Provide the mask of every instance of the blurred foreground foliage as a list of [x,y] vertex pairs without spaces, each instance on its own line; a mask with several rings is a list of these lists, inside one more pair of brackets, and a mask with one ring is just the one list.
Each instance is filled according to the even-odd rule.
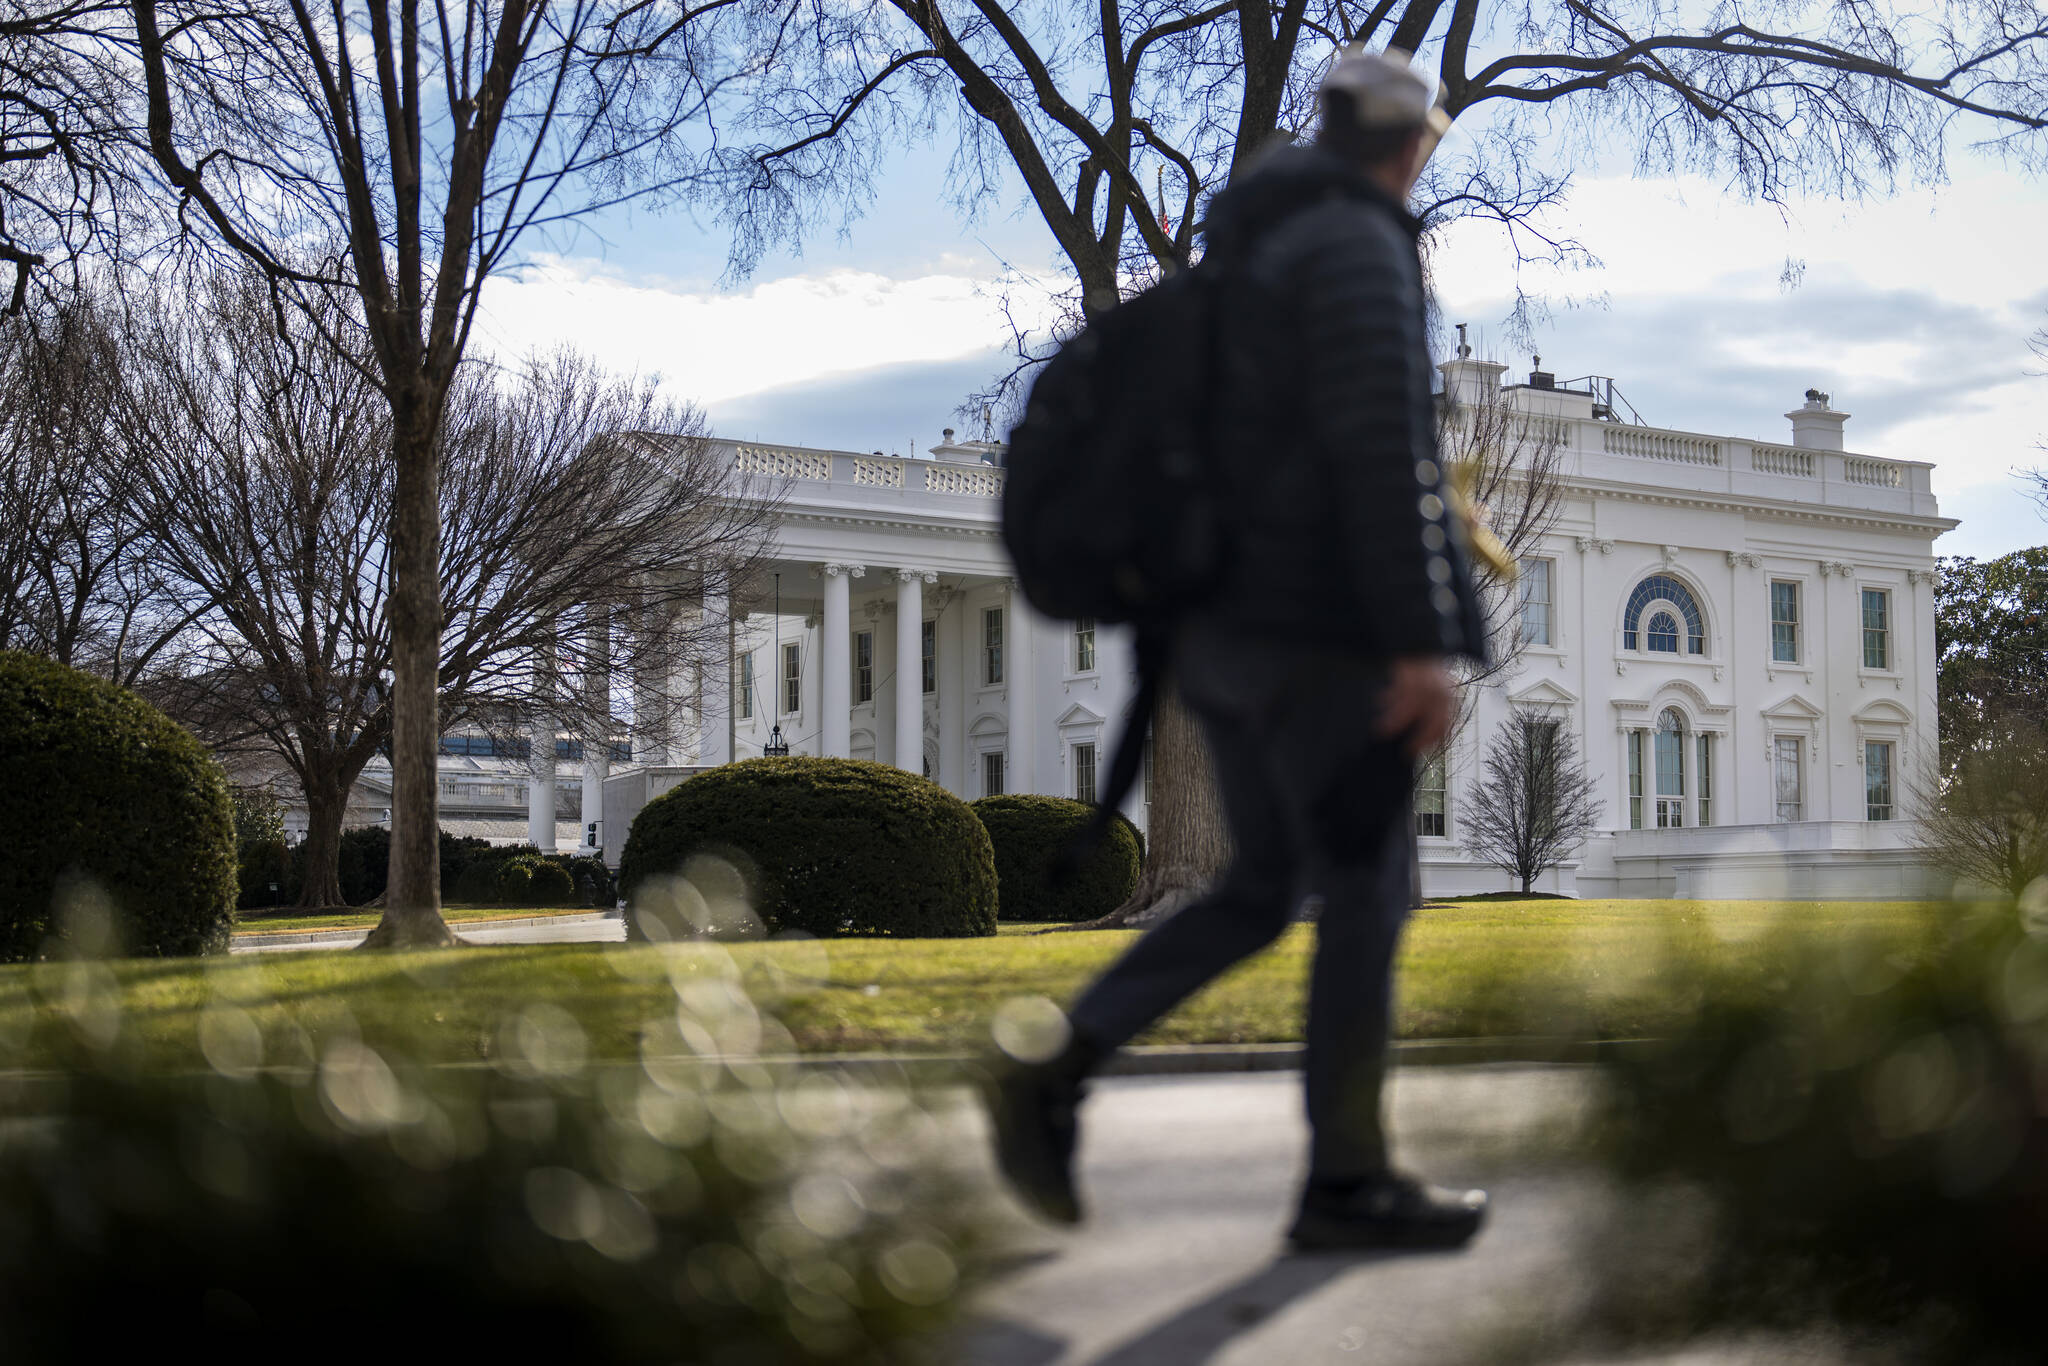
[[707,944],[620,957],[619,965],[666,988],[631,1061],[600,1064],[575,1016],[544,1001],[502,1015],[490,1066],[435,1066],[355,1032],[340,1001],[261,1003],[220,992],[197,1024],[201,1068],[182,1074],[151,1065],[104,963],[73,961],[45,1038],[0,1037],[0,1057],[62,1058],[55,1071],[0,1073],[0,1361],[144,1360],[176,1340],[205,1360],[356,1359],[703,1363],[707,1366],[924,1361],[922,1344],[973,1276],[981,1245],[974,1197],[934,1115],[908,1090],[858,1087],[837,1074],[766,1068],[755,1059],[782,1034],[746,994],[731,956]]
[[1837,927],[1825,936],[1788,924],[1768,936],[1768,975],[1738,974],[1730,961],[1674,955],[1666,981],[1691,1007],[1687,1020],[1652,1044],[1624,1052],[1608,1068],[1607,1153],[1630,1193],[1592,1237],[1596,1326],[1631,1340],[1746,1327],[1801,1328],[1824,1321],[1902,1361],[1976,1363],[2040,1361],[2039,1283],[2048,1266],[2048,880],[2019,900],[1958,905],[1926,918],[1910,940]]

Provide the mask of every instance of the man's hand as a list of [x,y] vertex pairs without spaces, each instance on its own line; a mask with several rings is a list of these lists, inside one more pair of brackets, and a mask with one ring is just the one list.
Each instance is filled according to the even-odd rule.
[[1394,660],[1388,682],[1380,693],[1376,732],[1383,737],[1403,736],[1405,750],[1410,758],[1419,758],[1440,743],[1448,732],[1455,705],[1454,682],[1440,655],[1406,656]]

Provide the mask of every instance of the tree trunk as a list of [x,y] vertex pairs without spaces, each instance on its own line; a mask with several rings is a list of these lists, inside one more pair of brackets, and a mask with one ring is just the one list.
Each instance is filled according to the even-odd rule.
[[1085,929],[1145,927],[1173,913],[1202,893],[1228,862],[1230,852],[1228,836],[1198,723],[1170,687],[1163,689],[1152,729],[1153,797],[1147,834],[1147,859],[1136,889],[1124,905],[1100,919],[1064,928]]
[[389,879],[382,919],[362,945],[367,948],[445,945],[456,942],[440,915],[438,853],[438,668],[440,643],[438,465],[432,409],[416,392],[393,404],[395,482],[391,532],[392,580],[388,603],[391,620],[393,676],[391,760],[393,780]]
[[307,909],[333,907],[344,904],[338,882],[338,851],[346,799],[345,788],[327,781],[313,780],[304,784],[308,810],[308,827],[302,850],[302,889],[295,905]]

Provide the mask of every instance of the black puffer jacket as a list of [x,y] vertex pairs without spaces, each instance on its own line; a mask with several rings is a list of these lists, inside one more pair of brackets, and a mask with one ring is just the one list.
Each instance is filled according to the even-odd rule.
[[1457,519],[1446,510],[1436,440],[1415,219],[1346,163],[1311,147],[1279,149],[1216,199],[1208,217],[1206,265],[1220,270],[1218,381],[1213,393],[1215,445],[1232,530],[1233,560],[1228,586],[1204,616],[1232,632],[1318,642],[1377,658],[1428,652],[1485,658],[1484,631]]

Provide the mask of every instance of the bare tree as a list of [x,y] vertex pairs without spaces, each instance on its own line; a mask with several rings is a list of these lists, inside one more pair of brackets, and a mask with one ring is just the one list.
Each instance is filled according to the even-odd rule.
[[[1508,393],[1495,388],[1480,402],[1465,402],[1448,392],[1438,404],[1438,444],[1456,486],[1514,563],[1525,561],[1556,526],[1565,493],[1566,426],[1558,419],[1518,410]],[[1447,759],[1472,716],[1481,685],[1515,672],[1527,642],[1523,606],[1529,585],[1503,568],[1476,557],[1471,569],[1490,653],[1487,665],[1460,664],[1458,710],[1440,749]]]
[[56,286],[75,286],[81,278],[75,269],[92,245],[118,243],[117,225],[147,205],[136,193],[139,161],[135,155],[130,44],[126,40],[126,0],[9,0],[0,11],[0,263],[13,272],[0,314],[17,317],[27,308],[31,283],[39,273]]
[[[968,218],[1000,203],[1012,183],[1046,225],[1072,283],[1053,338],[1194,257],[1208,198],[1270,142],[1312,130],[1318,77],[1345,42],[1422,51],[1447,88],[1447,108],[1467,132],[1428,167],[1414,202],[1431,228],[1474,216],[1500,224],[1517,259],[1585,260],[1583,248],[1544,223],[1569,190],[1571,151],[1618,142],[1634,150],[1639,174],[1705,170],[1766,201],[1800,190],[1850,196],[1888,190],[1902,174],[1939,178],[1951,129],[1964,119],[2024,166],[2038,166],[2048,146],[2048,23],[2036,8],[2014,2],[1907,15],[1886,4],[1827,5],[1801,0],[1771,8],[1768,28],[1719,7],[1691,13],[1648,0],[1109,0],[1091,11],[1017,7],[998,0],[789,0],[770,7],[788,41],[778,62],[763,66],[722,148],[739,269],[773,243],[798,241],[824,218],[855,216],[873,195],[881,158],[910,138],[956,138],[948,190]],[[1131,924],[1178,904],[1220,866],[1226,846],[1194,723],[1169,697],[1152,731],[1155,783],[1146,875],[1121,921]],[[1021,338],[1010,384],[1024,380],[1047,346]]]
[[179,597],[146,556],[147,523],[137,507],[135,469],[118,426],[122,403],[120,323],[103,299],[87,290],[59,305],[44,303],[0,333],[0,647],[27,650],[132,686],[175,643],[191,615],[203,606]]
[[1597,828],[1602,804],[1594,795],[1595,783],[1579,761],[1571,729],[1560,720],[1518,707],[1496,731],[1487,749],[1483,775],[1470,791],[1463,820],[1465,846],[1472,855],[1518,879],[1521,892],[1528,893],[1536,879],[1571,856]]
[[[246,279],[163,305],[129,366],[128,428],[155,556],[171,578],[214,605],[195,625],[202,642],[190,666],[155,685],[164,702],[220,751],[282,765],[303,788],[310,813],[302,905],[340,902],[336,855],[350,787],[393,735],[392,548],[388,532],[398,482],[388,458],[390,410],[362,363],[371,344],[359,324],[336,311],[317,317],[273,311],[262,281]],[[690,615],[707,579],[749,568],[775,500],[736,485],[703,436],[701,414],[642,383],[610,377],[582,357],[560,352],[499,373],[474,360],[457,373],[437,450],[441,525],[437,682],[442,722],[503,732],[564,729],[601,746],[665,731],[693,699],[687,680],[725,657],[725,624]],[[604,671],[617,667],[642,680],[634,713],[616,706]],[[626,607],[661,617],[661,631],[629,630]]]
[[[451,942],[439,913],[436,768],[441,573],[441,431],[485,281],[514,261],[527,234],[676,181],[688,145],[678,135],[701,111],[712,85],[695,32],[700,20],[737,2],[549,6],[544,0],[447,0],[391,7],[382,0],[265,0],[221,10],[189,0],[133,0],[134,36],[146,92],[149,153],[177,195],[181,215],[261,270],[277,294],[315,319],[332,315],[319,300],[350,299],[370,342],[368,373],[388,407],[393,490],[389,526],[392,704],[393,836],[388,901],[371,946]],[[346,250],[310,264],[296,256],[299,243],[340,239]]]
[[1921,847],[1932,862],[1953,876],[2017,897],[2036,881],[2048,876],[2048,726],[2032,715],[2014,708],[1983,719],[1973,744],[1960,755],[1942,754],[1940,764],[1926,763],[1920,776],[1922,818],[1919,826]]

